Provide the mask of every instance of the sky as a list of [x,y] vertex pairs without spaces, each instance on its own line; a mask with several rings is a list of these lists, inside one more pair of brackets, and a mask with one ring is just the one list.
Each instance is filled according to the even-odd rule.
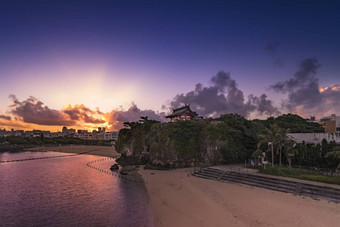
[[38,0],[0,0],[0,128],[61,130],[62,126],[91,129],[98,127],[106,127],[110,130],[116,130],[122,127],[124,121],[136,121],[142,116],[164,121],[164,116],[173,109],[188,103],[195,112],[206,117],[215,117],[227,113],[238,113],[250,119],[293,113],[306,117],[313,115],[319,118],[335,113],[340,115],[340,46],[338,42],[340,38],[340,1],[211,1],[105,0],[88,1]]

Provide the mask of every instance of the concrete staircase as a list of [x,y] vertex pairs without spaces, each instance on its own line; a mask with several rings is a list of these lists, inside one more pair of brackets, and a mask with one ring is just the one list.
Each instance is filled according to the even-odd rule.
[[224,171],[217,169],[208,167],[194,172],[193,175],[197,177],[225,182],[239,183],[262,188],[278,191],[299,195],[308,196],[317,199],[323,199],[338,203],[340,202],[340,189],[332,188],[333,187],[319,186],[310,184],[291,181],[279,179],[272,177],[265,177],[257,175],[238,172],[228,171]]

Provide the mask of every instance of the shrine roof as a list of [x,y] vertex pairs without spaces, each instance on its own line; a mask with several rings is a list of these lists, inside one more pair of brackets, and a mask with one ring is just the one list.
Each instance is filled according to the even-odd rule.
[[178,116],[184,113],[189,113],[193,116],[196,116],[197,114],[198,113],[194,112],[191,110],[189,105],[185,105],[185,106],[175,109],[173,109],[173,113],[167,116],[166,117],[166,118],[170,118]]

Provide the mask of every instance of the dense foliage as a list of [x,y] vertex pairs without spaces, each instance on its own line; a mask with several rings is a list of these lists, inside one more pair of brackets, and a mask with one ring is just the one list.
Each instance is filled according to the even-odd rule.
[[[171,159],[182,160],[196,159],[200,162],[219,163],[233,163],[242,162],[259,156],[262,152],[266,152],[268,160],[273,160],[272,163],[276,163],[288,165],[288,162],[295,166],[327,168],[335,168],[340,162],[338,152],[329,153],[335,149],[334,148],[335,144],[324,141],[322,145],[299,144],[295,145],[291,140],[287,139],[287,133],[315,133],[324,132],[323,127],[318,124],[306,120],[295,114],[285,114],[275,118],[270,116],[267,120],[248,120],[237,114],[225,114],[216,119],[207,119],[199,121],[179,121],[166,123],[162,123],[144,118],[137,122],[125,122],[125,128],[120,131],[116,148],[118,152],[125,153],[129,152],[130,155],[141,156],[149,160],[158,160],[162,161]],[[273,138],[268,137],[271,130],[274,130]],[[274,144],[272,147],[267,144],[274,140]]]
[[269,128],[270,124],[271,125],[277,124],[280,128],[286,129],[291,133],[321,133],[325,132],[324,128],[319,124],[314,122],[311,122],[295,114],[288,113],[290,114],[284,114],[279,116],[275,118],[274,117],[270,117],[266,120],[255,120],[253,121],[261,122],[263,123],[265,127]]
[[216,152],[223,157],[222,163],[229,163],[242,162],[247,159],[256,147],[257,140],[256,129],[252,127],[252,123],[239,115],[233,114],[222,115],[220,118],[214,120],[190,121],[179,121],[167,123],[161,123],[144,119],[138,122],[126,123],[127,128],[120,130],[116,148],[118,152],[123,152],[127,148],[134,154],[146,153],[163,160],[174,156],[175,152],[179,159],[195,159],[202,162],[204,158],[205,153],[209,152],[212,153]]
[[315,145],[302,143],[303,144],[297,144],[295,148],[294,149],[294,155],[292,158],[293,163],[295,166],[312,167],[331,169],[337,168],[338,164],[338,160],[335,158],[330,156],[329,158],[327,155],[328,153],[333,151],[336,146],[336,142],[331,142],[329,143],[325,140],[323,140],[321,145],[319,144]]
[[288,177],[300,179],[309,180],[314,181],[327,183],[336,184],[340,185],[340,177],[338,176],[326,176],[322,174],[318,174],[314,172],[306,170],[300,169],[292,169],[280,167],[269,167],[264,169],[260,167],[259,171],[262,173],[273,175]]

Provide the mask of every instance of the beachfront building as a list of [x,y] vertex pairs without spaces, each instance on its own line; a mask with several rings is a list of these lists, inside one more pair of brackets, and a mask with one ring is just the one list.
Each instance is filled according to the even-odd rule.
[[325,117],[320,120],[320,124],[325,128],[325,132],[328,133],[335,133],[340,134],[340,117],[335,114],[330,115],[332,116]]
[[118,133],[120,132],[113,131],[111,132],[105,132],[104,136],[104,140],[117,140],[118,138]]
[[335,133],[288,133],[287,135],[297,143],[302,143],[304,142],[308,144],[321,144],[322,140],[324,139],[328,142],[334,141],[335,142],[339,144],[340,144],[340,135]]
[[173,109],[173,113],[167,116],[166,117],[166,118],[170,118],[171,122],[174,122],[178,120],[191,120],[199,116],[198,115],[198,114],[190,109],[190,105],[185,105],[185,106],[175,109]]
[[[84,140],[92,140],[92,134],[91,134],[87,132],[79,132],[74,134],[74,138],[78,138]],[[86,131],[88,130],[84,130],[82,131]]]
[[65,125],[62,129],[62,134],[63,132],[64,136],[68,136],[73,137],[73,136],[76,132],[76,130],[72,128],[68,129]]

